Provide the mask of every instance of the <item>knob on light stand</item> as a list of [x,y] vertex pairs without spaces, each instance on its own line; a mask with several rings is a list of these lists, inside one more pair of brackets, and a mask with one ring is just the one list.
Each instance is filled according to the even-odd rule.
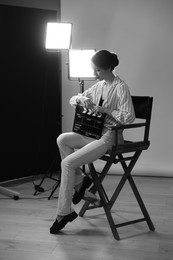
[[82,80],[79,78],[78,78],[80,90],[80,93],[83,93],[84,91],[84,80]]

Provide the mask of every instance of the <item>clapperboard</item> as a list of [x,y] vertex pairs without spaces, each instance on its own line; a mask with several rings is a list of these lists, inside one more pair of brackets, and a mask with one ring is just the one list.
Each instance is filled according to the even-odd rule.
[[102,132],[105,116],[105,114],[99,113],[94,114],[90,111],[88,111],[82,107],[80,106],[76,106],[76,108],[73,126],[73,132],[79,133],[79,134],[83,135],[97,139],[100,139]]

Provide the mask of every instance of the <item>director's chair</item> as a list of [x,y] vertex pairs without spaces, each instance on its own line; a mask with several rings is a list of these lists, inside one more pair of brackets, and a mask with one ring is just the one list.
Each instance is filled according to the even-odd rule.
[[[154,226],[149,215],[139,192],[132,176],[132,171],[138,159],[143,151],[148,149],[150,144],[149,137],[150,124],[152,107],[153,98],[146,96],[132,96],[132,100],[134,105],[135,113],[137,119],[143,119],[138,123],[123,125],[119,125],[111,128],[115,131],[116,146],[115,144],[111,150],[102,157],[100,159],[105,161],[105,165],[100,173],[97,172],[95,168],[94,163],[90,163],[89,166],[90,173],[94,183],[90,190],[94,194],[98,192],[100,199],[100,205],[90,205],[90,202],[86,201],[78,214],[82,217],[87,210],[99,207],[103,207],[108,221],[114,237],[116,240],[120,240],[120,237],[117,228],[124,226],[141,222],[145,221],[148,225],[149,229],[153,231],[155,230]],[[135,220],[124,222],[119,224],[115,224],[111,211],[111,210],[121,191],[127,179],[129,183],[137,201],[143,215],[143,217]],[[106,176],[107,175],[112,164],[116,164],[120,163],[124,172],[120,180],[120,181],[112,195],[111,198],[109,198],[102,184],[103,181]],[[126,141],[122,144],[118,144],[118,131],[121,130],[130,129],[141,128],[142,126],[144,130],[142,136],[141,141]]]

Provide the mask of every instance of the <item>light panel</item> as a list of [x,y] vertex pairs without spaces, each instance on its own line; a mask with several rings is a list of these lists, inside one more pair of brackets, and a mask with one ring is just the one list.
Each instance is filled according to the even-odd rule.
[[45,46],[47,50],[53,51],[60,50],[70,49],[71,45],[71,38],[72,24],[70,23],[48,23],[47,26],[46,38],[46,42]]
[[93,50],[78,50],[72,49],[70,50],[69,51],[69,79],[73,80],[82,79],[91,79],[91,80],[95,79],[94,72],[91,66],[91,59],[94,54],[95,54],[96,50],[92,49]]

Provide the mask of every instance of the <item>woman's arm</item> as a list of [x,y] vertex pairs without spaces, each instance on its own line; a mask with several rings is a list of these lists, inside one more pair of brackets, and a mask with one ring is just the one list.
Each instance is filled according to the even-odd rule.
[[119,97],[117,108],[111,112],[111,115],[118,121],[122,124],[132,123],[135,119],[135,114],[134,109],[130,92],[127,86],[128,85],[121,85],[118,92],[118,99]]
[[95,105],[93,103],[91,99],[83,95],[78,94],[77,96],[73,96],[70,100],[69,102],[72,106],[76,107],[74,106],[79,105],[85,107],[87,109],[94,110]]
[[96,108],[98,112],[105,113],[109,116],[106,117],[107,124],[115,122],[113,123],[117,124],[117,122],[123,124],[131,123],[134,121],[135,117],[135,115],[132,101],[131,97],[130,92],[127,85],[124,83],[116,86],[114,95],[110,96],[109,100],[106,103],[107,107],[101,107],[99,106]]
[[88,89],[83,92],[84,93],[79,93],[79,94],[72,97],[69,101],[70,105],[75,107],[76,105],[80,105],[92,110],[94,109],[95,105],[93,102],[93,96],[95,92],[95,88],[96,84],[94,85]]

